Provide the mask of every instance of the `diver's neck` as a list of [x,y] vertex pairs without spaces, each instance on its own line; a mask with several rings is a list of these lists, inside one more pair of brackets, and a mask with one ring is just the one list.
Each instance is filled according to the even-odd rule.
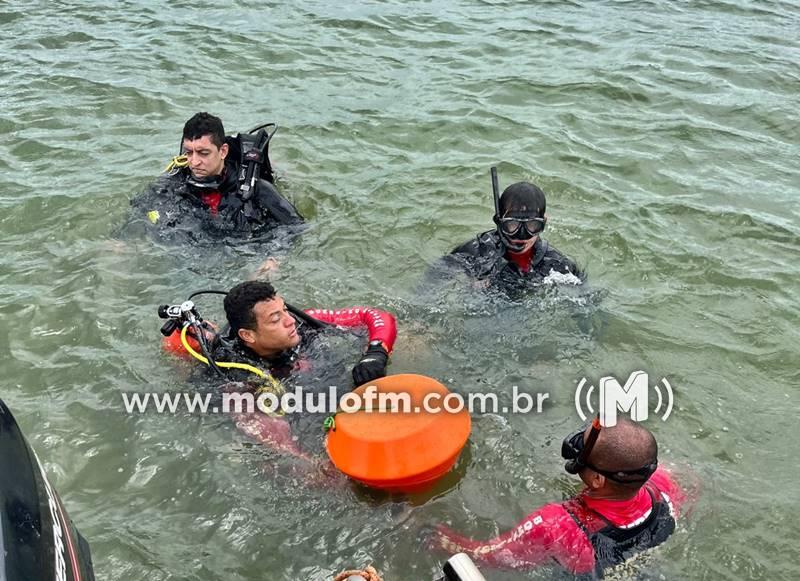
[[585,491],[585,495],[593,499],[601,500],[624,501],[630,500],[636,497],[639,492],[638,490],[632,493],[598,489],[593,489],[587,488]]

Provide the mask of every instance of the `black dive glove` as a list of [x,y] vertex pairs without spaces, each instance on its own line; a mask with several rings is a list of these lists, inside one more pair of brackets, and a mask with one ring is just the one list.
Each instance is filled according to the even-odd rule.
[[364,355],[352,370],[353,379],[356,387],[386,375],[386,367],[388,363],[389,356],[387,351],[379,341],[371,342],[367,350]]

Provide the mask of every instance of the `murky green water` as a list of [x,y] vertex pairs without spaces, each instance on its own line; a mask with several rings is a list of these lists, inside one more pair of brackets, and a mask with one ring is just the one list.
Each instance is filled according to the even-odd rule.
[[[302,2],[0,2],[0,233],[2,397],[14,410],[78,525],[91,543],[99,579],[322,579],[350,565],[374,562],[388,580],[428,580],[442,557],[420,550],[419,527],[444,521],[477,538],[508,528],[535,507],[576,490],[559,459],[559,440],[578,420],[572,403],[578,379],[641,369],[668,378],[676,390],[676,408],[667,422],[652,422],[664,458],[694,472],[704,485],[691,517],[656,555],[646,575],[669,579],[792,579],[798,576],[800,525],[797,448],[800,232],[796,202],[800,177],[800,4],[794,0],[672,2],[369,2],[350,4]],[[302,306],[376,305],[397,312],[401,328],[392,370],[427,373],[466,393],[490,388],[508,398],[512,384],[551,394],[551,404],[543,415],[478,416],[458,475],[424,498],[393,502],[352,489],[319,491],[269,469],[280,460],[250,445],[221,417],[125,415],[120,392],[181,388],[187,370],[159,352],[155,307],[206,286],[227,287],[249,274],[264,257],[255,249],[174,249],[142,239],[111,240],[132,196],[160,171],[175,149],[184,119],[206,109],[222,116],[230,132],[273,120],[282,126],[271,147],[282,189],[310,220],[310,231],[284,256],[278,284],[283,293]],[[491,223],[488,167],[498,163],[503,184],[531,178],[548,191],[549,241],[585,266],[600,300],[583,304],[568,291],[508,305],[449,288],[428,297],[417,294],[417,283],[430,262]],[[523,575],[487,572],[491,579],[519,579]],[[550,578],[546,569],[525,578]]]

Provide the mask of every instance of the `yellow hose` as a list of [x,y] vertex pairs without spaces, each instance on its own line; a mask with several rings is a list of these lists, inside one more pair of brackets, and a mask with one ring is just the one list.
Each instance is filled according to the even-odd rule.
[[[224,368],[232,368],[241,369],[252,372],[261,378],[267,379],[270,378],[274,380],[271,375],[268,375],[261,370],[249,364],[234,362],[216,362],[217,366]],[[194,350],[188,342],[186,336],[189,325],[187,324],[182,327],[180,338],[182,345],[191,355],[203,363],[209,365],[208,359],[206,357]]]
[[180,155],[172,158],[172,159],[165,169],[164,171],[167,172],[175,171],[181,168],[189,166],[188,157],[184,155]]
[[[234,362],[216,362],[217,366],[223,368],[232,368],[245,370],[255,374],[267,382],[256,389],[255,393],[259,395],[264,392],[270,392],[279,397],[286,392],[283,385],[273,376],[249,364]],[[182,328],[180,336],[181,342],[185,349],[194,357],[203,363],[209,366],[209,362],[206,357],[194,350],[188,342],[187,338],[188,322]],[[271,416],[279,417],[284,415],[283,409],[267,414]]]

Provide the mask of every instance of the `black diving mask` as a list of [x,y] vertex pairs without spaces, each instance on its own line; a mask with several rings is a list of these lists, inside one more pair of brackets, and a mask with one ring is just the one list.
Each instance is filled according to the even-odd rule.
[[506,217],[499,219],[499,224],[504,234],[510,238],[518,240],[528,240],[541,233],[545,227],[545,219],[540,217],[528,218]]
[[565,469],[569,474],[578,474],[583,468],[588,468],[618,483],[634,483],[647,481],[656,470],[658,466],[657,460],[638,469],[613,471],[600,469],[589,463],[588,459],[600,433],[601,427],[598,416],[592,421],[592,427],[586,442],[584,442],[584,435],[586,427],[584,426],[566,436],[562,442],[561,456],[566,460]]

